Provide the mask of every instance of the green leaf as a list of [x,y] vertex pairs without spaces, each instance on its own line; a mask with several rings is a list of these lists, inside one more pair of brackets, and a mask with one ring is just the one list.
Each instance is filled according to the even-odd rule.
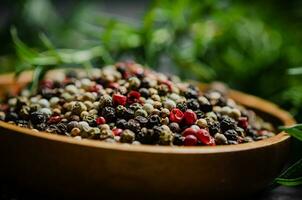
[[36,93],[38,88],[39,81],[40,79],[43,74],[43,67],[41,66],[37,66],[34,71],[31,85],[30,90],[32,94]]
[[286,132],[297,139],[301,141],[302,141],[302,124],[298,124],[288,127],[278,127],[282,130]]
[[289,186],[290,187],[302,185],[302,177],[298,177],[300,178],[287,179],[283,178],[278,178],[276,179],[276,183],[286,186]]
[[301,185],[302,183],[302,177],[295,178],[298,176],[301,176],[302,172],[302,159],[301,159],[295,163],[283,172],[279,177],[275,179],[275,183],[276,183],[287,186],[292,186]]

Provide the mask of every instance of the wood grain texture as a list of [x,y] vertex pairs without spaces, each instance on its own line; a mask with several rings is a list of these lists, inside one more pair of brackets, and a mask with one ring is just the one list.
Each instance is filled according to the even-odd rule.
[[[14,182],[31,190],[42,190],[55,196],[66,197],[117,197],[121,196],[132,197],[165,197],[180,198],[194,196],[206,198],[227,198],[238,197],[254,193],[263,189],[276,177],[286,162],[289,150],[289,136],[285,133],[281,133],[271,138],[257,142],[235,145],[211,147],[174,147],[143,145],[111,144],[99,141],[87,140],[80,141],[63,136],[40,132],[34,132],[28,129],[17,127],[0,121],[0,155],[3,162],[0,166],[0,177]],[[269,120],[277,124],[291,125],[296,122],[287,112],[282,110],[275,105],[259,98],[236,91],[230,91],[230,95],[235,101],[255,110]],[[2,87],[6,84],[14,88],[10,78],[1,76]],[[23,83],[31,79],[26,76]]]

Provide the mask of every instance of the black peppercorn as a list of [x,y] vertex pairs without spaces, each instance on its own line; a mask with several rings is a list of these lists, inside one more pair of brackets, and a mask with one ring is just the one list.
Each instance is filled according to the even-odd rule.
[[178,123],[174,122],[173,122],[169,124],[169,127],[171,131],[175,133],[179,133],[180,132],[180,128]]
[[38,124],[45,123],[47,119],[47,117],[44,113],[37,111],[32,113],[31,112],[31,116],[30,120],[32,124]]
[[226,137],[229,141],[230,140],[237,141],[238,137],[237,132],[235,130],[231,129],[229,130],[227,130],[227,131],[223,133]]
[[136,118],[135,116],[135,120],[139,122],[142,127],[145,127],[147,124],[148,123],[148,119],[145,117],[141,116],[137,116]]
[[50,99],[51,97],[55,96],[55,94],[54,90],[47,88],[43,88],[43,90],[42,88],[40,92],[42,96],[42,97],[46,99]]
[[198,101],[195,99],[189,99],[186,104],[188,108],[194,110],[194,111],[199,109],[200,106],[199,105]]
[[213,135],[218,132],[220,131],[220,126],[219,122],[215,121],[208,120],[210,121],[207,121],[209,131],[211,135]]
[[119,104],[116,108],[116,116],[119,118],[124,118],[125,110],[126,108],[124,106],[120,105]]
[[112,107],[104,107],[102,110],[102,116],[105,118],[107,122],[111,122],[115,120],[116,115],[115,114],[115,109]]
[[127,121],[124,119],[118,119],[116,123],[116,125],[118,128],[125,129],[127,128]]
[[217,106],[223,107],[227,105],[227,103],[226,99],[227,98],[221,97],[217,100],[216,105]]
[[42,123],[38,124],[34,124],[33,127],[38,130],[43,131],[46,129],[46,124],[45,123]]
[[140,123],[137,121],[133,119],[130,119],[127,124],[127,129],[128,129],[136,133],[139,132],[141,127],[140,128]]
[[57,133],[62,135],[67,133],[67,128],[66,124],[62,123],[57,123],[59,124],[56,124],[57,129]]
[[67,131],[70,132],[72,132],[70,131],[74,128],[78,128],[78,126],[79,126],[77,121],[70,121],[67,125]]
[[143,131],[139,133],[139,136],[138,141],[139,141],[143,144],[154,144],[158,142],[160,134],[159,136],[158,132],[154,132],[154,130],[152,129],[147,129],[147,130],[143,132]]
[[176,106],[177,108],[184,112],[187,110],[187,104],[183,103],[177,103]]
[[150,94],[149,90],[146,88],[141,88],[139,89],[139,93],[140,93],[142,97],[148,98]]
[[8,112],[10,113],[7,113],[5,117],[5,121],[14,121],[18,120],[19,117],[17,113],[13,112]]
[[143,79],[141,82],[141,88],[148,88],[146,89],[150,88],[150,83],[148,79]]
[[124,118],[126,119],[130,119],[134,117],[134,111],[132,109],[128,108],[126,108],[124,112]]
[[197,119],[204,118],[204,112],[200,111],[202,110],[199,110],[195,111],[197,118]]
[[18,120],[17,119],[16,124],[20,126],[25,127],[28,125],[28,121],[26,120]]
[[205,104],[200,104],[200,110],[206,113],[207,112],[213,111],[212,110],[212,105],[209,103],[203,103]]
[[198,96],[198,92],[195,90],[190,88],[189,87],[187,91],[185,91],[184,96],[189,99],[194,98],[195,100]]
[[147,127],[151,128],[160,124],[160,117],[157,115],[151,115],[148,120],[148,122]]
[[221,121],[220,124],[221,131],[224,132],[230,129],[234,129],[236,125],[235,123],[236,123],[233,119],[227,116],[223,116]]
[[177,146],[183,145],[184,139],[185,138],[178,134],[175,134],[173,140],[173,144],[175,145],[179,145]]

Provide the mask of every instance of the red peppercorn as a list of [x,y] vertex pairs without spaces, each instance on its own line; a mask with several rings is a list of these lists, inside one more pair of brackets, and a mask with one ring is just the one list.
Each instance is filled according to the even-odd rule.
[[183,131],[182,135],[185,137],[189,135],[196,135],[197,131],[196,129],[191,128],[187,128]]
[[183,112],[177,108],[173,108],[170,113],[170,114],[169,118],[171,122],[173,122],[180,123],[182,120],[184,116]]
[[42,80],[40,84],[42,88],[45,88],[52,89],[54,85],[52,80]]
[[97,125],[105,124],[106,122],[105,118],[103,117],[98,117],[96,120]]
[[194,111],[193,111],[189,109],[188,110],[184,112],[184,115],[183,120],[186,125],[192,125],[196,122],[197,118],[197,116]]
[[47,123],[51,124],[55,123],[59,123],[62,119],[59,115],[53,115],[55,116],[51,116],[47,122]]
[[131,76],[130,72],[126,71],[125,72],[124,71],[122,75],[124,79],[129,79]]
[[119,128],[115,128],[113,129],[112,130],[112,131],[115,137],[116,136],[120,136],[123,131],[123,130]]
[[184,140],[184,146],[195,146],[196,145],[198,141],[196,137],[197,136],[191,135],[187,135]]
[[141,95],[139,92],[133,90],[129,92],[127,96],[128,97],[128,101],[131,105],[131,103],[139,102],[139,97],[140,99]]
[[262,136],[268,133],[268,131],[266,130],[258,130],[257,133],[259,136]]
[[9,109],[9,105],[7,104],[1,104],[0,107],[0,111],[2,111],[7,112]]
[[215,145],[215,140],[209,133],[206,129],[200,129],[196,132],[196,136],[200,142],[206,145]]
[[113,103],[116,105],[123,105],[123,106],[125,105],[127,101],[127,97],[123,95],[119,94],[113,94],[112,99],[113,99]]
[[247,129],[249,124],[248,121],[247,117],[240,117],[238,121],[238,126],[244,129],[245,131]]

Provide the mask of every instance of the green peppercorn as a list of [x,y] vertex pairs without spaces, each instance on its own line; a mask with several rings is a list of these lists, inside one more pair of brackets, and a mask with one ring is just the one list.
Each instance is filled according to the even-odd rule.
[[71,110],[72,114],[79,115],[84,111],[88,110],[87,109],[87,108],[84,103],[80,102],[76,102],[72,107]]
[[207,126],[207,122],[206,119],[200,118],[202,119],[198,119],[196,122],[197,125],[201,128],[207,128],[208,124]]
[[226,106],[222,107],[220,114],[221,113],[223,115],[231,115],[229,114],[233,111],[232,110],[230,107]]
[[49,116],[53,114],[51,113],[53,113],[51,109],[47,108],[43,108],[39,109],[39,112],[43,113]]
[[89,114],[87,115],[86,115],[82,118],[84,122],[85,121],[91,126],[95,126],[96,125],[96,121],[97,115],[93,114]]
[[136,77],[131,77],[129,80],[129,84],[130,88],[135,89],[140,87],[141,81]]
[[101,96],[99,102],[100,102],[99,106],[101,109],[105,107],[106,107],[110,106],[109,107],[113,106],[112,97],[108,95],[103,95],[105,96]]
[[160,84],[158,87],[158,94],[161,96],[165,96],[169,91],[169,87],[165,84]]
[[94,127],[90,129],[89,132],[90,133],[92,138],[97,139],[95,138],[99,136],[101,132],[99,128]]
[[163,117],[164,118],[169,116],[170,114],[170,113],[169,109],[165,108],[162,108],[160,113],[161,117]]
[[160,132],[159,139],[159,144],[164,145],[171,145],[173,141],[173,133],[171,131],[164,128],[162,128]]
[[127,129],[123,131],[120,137],[120,142],[125,143],[131,143],[135,140],[135,136],[134,132],[130,131],[132,130]]
[[223,134],[217,133],[216,133],[214,137],[215,139],[215,143],[221,145],[223,145],[228,144],[228,140],[227,139]]
[[60,115],[61,113],[61,109],[57,108],[55,108],[51,111],[56,115]]
[[176,103],[172,100],[170,99],[169,99],[165,100],[165,102],[163,104],[164,108],[168,108],[166,109],[171,110],[176,107]]
[[134,111],[135,111],[142,108],[142,107],[143,106],[138,103],[134,103],[130,105],[129,108],[130,108]]
[[4,112],[0,111],[0,120],[4,121],[5,120],[5,116],[6,116]]
[[143,107],[143,108],[146,112],[150,114],[150,112],[151,114],[154,109],[153,105],[148,103],[145,103]]
[[151,96],[152,100],[156,101],[160,101],[161,99],[159,95],[155,94]]
[[162,107],[162,103],[159,101],[154,101],[153,106],[155,107],[153,108],[160,109]]
[[84,111],[80,113],[80,116],[83,120],[83,118],[88,115],[90,114],[86,111]]
[[160,122],[160,123],[164,125],[168,125],[169,123],[169,118],[167,117],[163,118],[162,118]]
[[137,109],[139,110],[136,110],[134,115],[136,116],[134,117],[138,116],[147,117],[148,115],[148,114],[145,110],[141,109]]
[[69,84],[71,85],[67,85],[65,88],[66,91],[72,94],[76,94],[78,91],[77,87],[75,85]]
[[28,106],[23,106],[19,113],[19,116],[23,119],[24,119],[28,120],[30,116],[30,107]]

